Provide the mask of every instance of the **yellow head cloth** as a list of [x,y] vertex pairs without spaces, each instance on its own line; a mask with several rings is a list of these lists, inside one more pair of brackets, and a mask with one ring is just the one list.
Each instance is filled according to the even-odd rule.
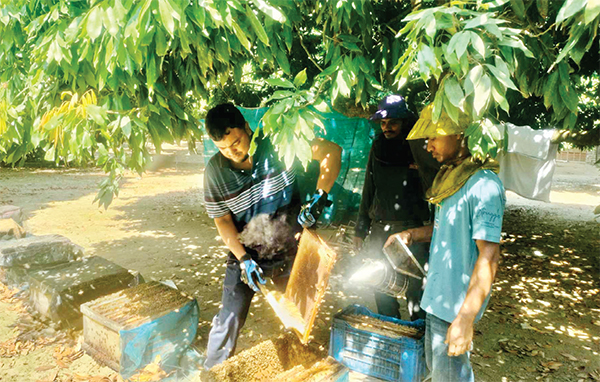
[[437,123],[432,123],[432,116],[433,104],[430,104],[423,109],[418,120],[406,138],[407,140],[424,139],[441,136],[460,134],[466,130],[470,121],[467,115],[464,113],[459,113],[459,123],[456,124],[443,109]]

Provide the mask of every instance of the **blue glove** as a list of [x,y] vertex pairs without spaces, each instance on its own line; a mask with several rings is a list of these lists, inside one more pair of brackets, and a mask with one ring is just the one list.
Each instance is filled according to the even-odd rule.
[[327,199],[328,193],[321,189],[318,189],[314,194],[309,202],[301,208],[301,210],[298,216],[298,222],[302,227],[307,228],[312,227],[316,222],[325,208],[331,205],[331,201]]
[[258,286],[256,283],[257,281],[263,285],[267,282],[263,277],[263,273],[259,265],[252,259],[250,255],[246,253],[240,260],[241,276],[241,280],[249,286],[253,290],[256,292],[260,292]]

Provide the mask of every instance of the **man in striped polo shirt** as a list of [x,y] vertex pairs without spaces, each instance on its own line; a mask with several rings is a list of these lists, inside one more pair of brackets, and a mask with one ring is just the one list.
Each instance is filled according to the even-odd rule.
[[[209,135],[219,149],[206,166],[204,177],[205,204],[209,217],[213,218],[219,234],[229,249],[222,298],[222,308],[213,320],[208,342],[205,364],[206,369],[222,362],[234,354],[238,336],[247,316],[253,295],[259,291],[257,283],[265,283],[264,276],[269,276],[278,287],[285,288],[289,275],[289,269],[297,250],[297,241],[289,248],[279,253],[264,254],[241,243],[240,234],[254,218],[267,216],[271,220],[277,219],[285,223],[287,233],[292,236],[301,230],[300,224],[306,227],[315,223],[327,202],[327,194],[331,189],[339,173],[341,162],[341,147],[324,139],[315,139],[312,143],[312,158],[320,163],[320,172],[317,183],[317,188],[310,202],[301,211],[301,201],[296,177],[302,169],[297,166],[288,169],[280,162],[270,141],[264,138],[261,132],[253,133],[239,110],[231,104],[221,104],[208,111],[205,124]],[[259,134],[256,140],[257,150],[251,157],[249,151],[253,134]]]

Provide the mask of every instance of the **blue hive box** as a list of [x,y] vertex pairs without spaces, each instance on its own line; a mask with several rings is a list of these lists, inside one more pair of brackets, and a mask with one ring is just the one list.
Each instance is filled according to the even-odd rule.
[[334,316],[329,345],[329,354],[341,363],[350,369],[370,376],[388,381],[419,382],[426,376],[426,368],[424,352],[424,338],[417,339],[410,337],[389,337],[382,334],[370,331],[368,327],[358,329],[342,318],[346,315],[364,315],[376,319],[414,328],[424,331],[425,325],[423,320],[418,320],[413,322],[405,321],[373,313],[367,308],[357,305],[351,305]]

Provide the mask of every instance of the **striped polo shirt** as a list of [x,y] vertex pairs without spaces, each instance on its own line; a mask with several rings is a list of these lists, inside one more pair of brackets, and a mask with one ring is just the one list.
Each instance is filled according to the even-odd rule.
[[253,162],[251,171],[237,169],[232,166],[229,160],[219,152],[210,159],[205,169],[204,182],[205,207],[210,218],[216,218],[231,214],[237,229],[240,233],[246,224],[254,217],[263,213],[271,215],[287,212],[298,214],[300,206],[300,198],[296,178],[296,168],[286,170],[285,166],[278,158],[269,140],[264,138],[261,133],[256,142],[258,148],[253,156]]

